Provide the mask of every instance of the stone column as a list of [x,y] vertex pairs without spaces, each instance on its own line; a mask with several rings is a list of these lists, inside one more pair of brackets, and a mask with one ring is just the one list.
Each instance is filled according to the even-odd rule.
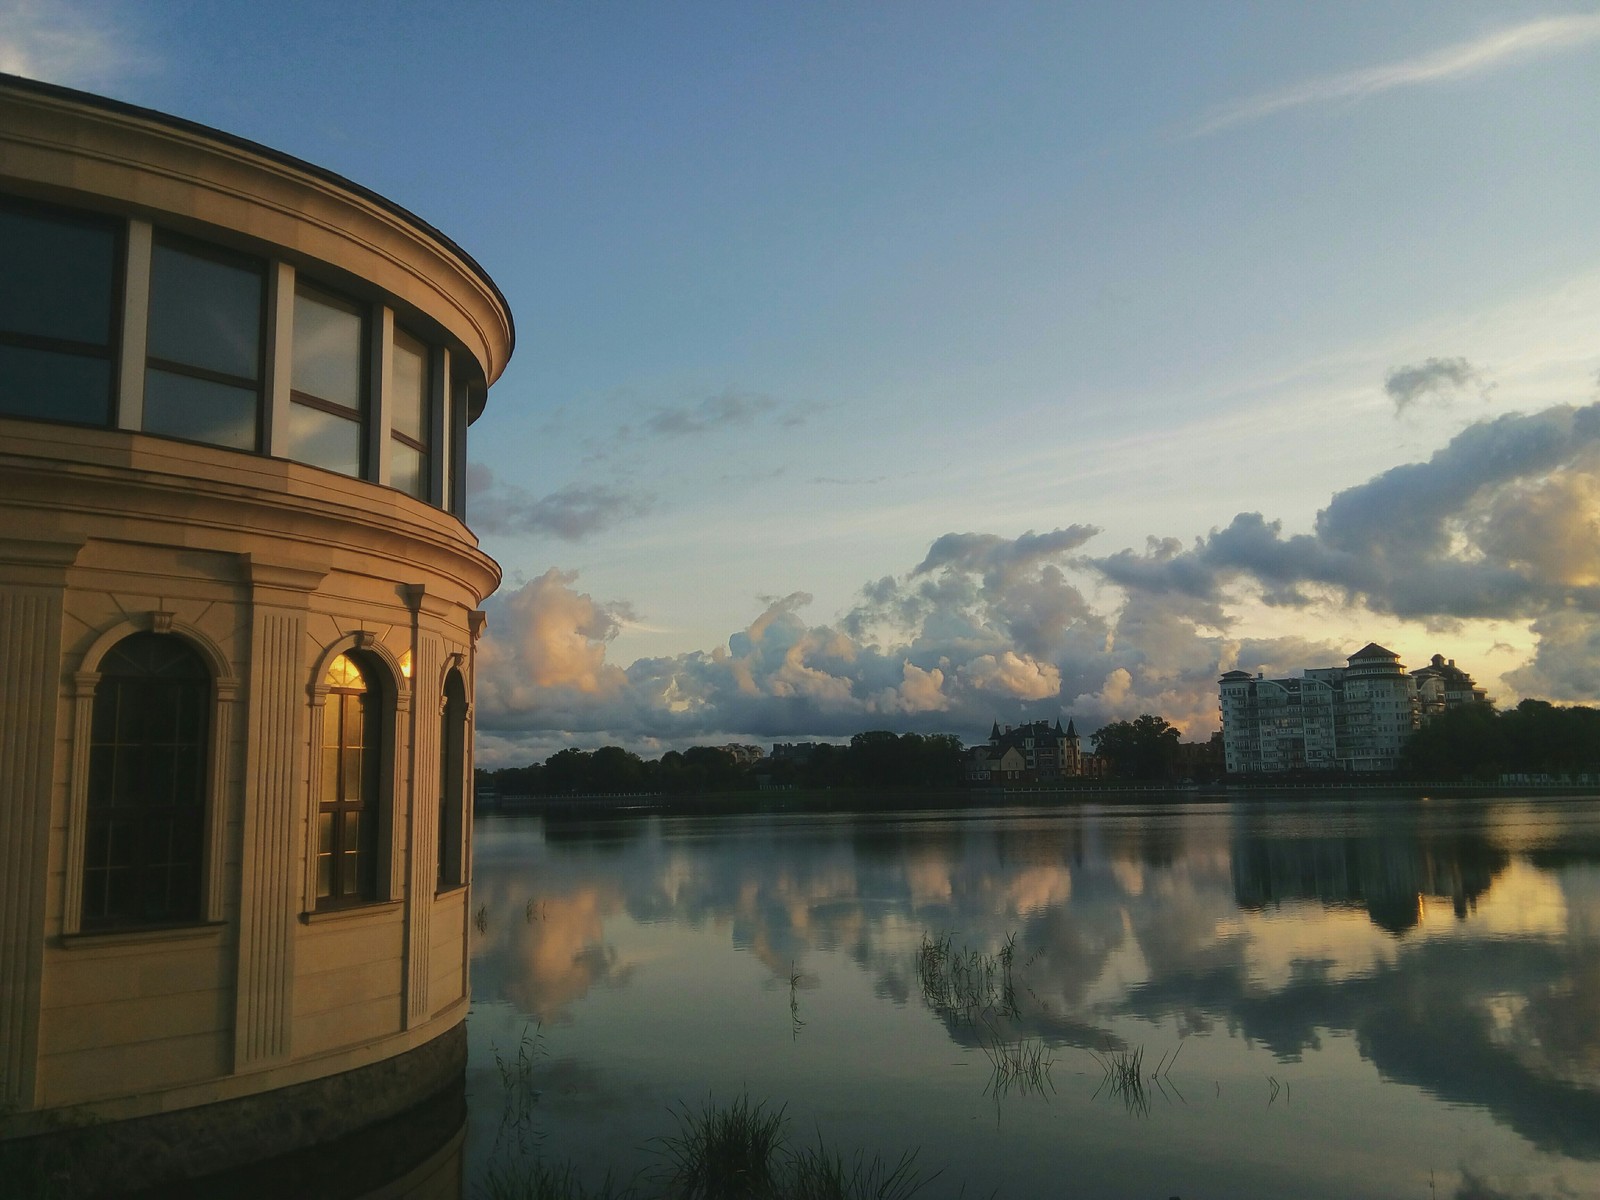
[[83,540],[36,541],[0,537],[0,762],[5,763],[4,800],[0,805],[0,1108],[32,1108],[36,1086],[51,813],[56,789],[54,762],[61,680],[62,621],[67,572],[82,547]]
[[447,616],[450,606],[437,596],[429,594],[423,584],[409,584],[402,589],[412,616],[412,674],[410,803],[407,810],[409,857],[406,892],[408,944],[405,965],[405,1023],[408,1028],[426,1021],[432,1013],[429,991],[433,907],[437,886],[438,823],[440,779],[440,703],[442,695],[443,649],[440,637],[423,625]]
[[249,677],[234,1065],[236,1072],[279,1061],[291,1052],[294,924],[302,886],[300,834],[306,805],[302,786],[308,726],[306,623],[311,595],[326,576],[328,567],[304,562],[271,561],[254,554],[249,556],[252,631]]

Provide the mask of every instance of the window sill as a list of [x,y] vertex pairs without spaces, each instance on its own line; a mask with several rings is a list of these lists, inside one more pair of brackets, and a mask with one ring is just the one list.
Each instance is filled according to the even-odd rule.
[[228,923],[220,921],[174,926],[131,926],[119,929],[62,934],[56,943],[63,949],[83,949],[104,946],[120,946],[153,943],[165,943],[218,938]]
[[404,901],[397,899],[371,902],[303,912],[299,914],[300,923],[309,925],[385,915],[402,909]]
[[468,885],[464,883],[457,883],[439,887],[435,893],[435,899],[439,899],[453,895],[467,890]]

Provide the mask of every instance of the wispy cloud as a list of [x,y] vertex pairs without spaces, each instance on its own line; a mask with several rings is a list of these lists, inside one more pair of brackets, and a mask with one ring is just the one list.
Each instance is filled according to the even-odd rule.
[[1398,367],[1388,373],[1385,380],[1385,391],[1394,402],[1397,418],[1409,407],[1425,399],[1446,400],[1475,382],[1482,383],[1481,373],[1463,357],[1445,358],[1433,357],[1420,364]]
[[1600,14],[1576,14],[1529,21],[1408,59],[1317,78],[1224,104],[1212,110],[1192,131],[1196,137],[1302,106],[1346,100],[1360,100],[1399,88],[1446,82],[1525,62],[1533,58],[1575,48],[1600,40]]
[[747,424],[778,407],[777,401],[768,396],[729,390],[706,398],[694,404],[660,408],[644,423],[651,433],[666,435],[691,435],[709,433],[726,427]]
[[121,13],[107,6],[51,0],[0,0],[0,72],[69,86],[104,87],[129,71],[148,68],[150,59],[120,18]]
[[568,541],[578,541],[630,519],[647,514],[654,504],[651,496],[602,484],[583,485],[573,484],[539,498],[520,487],[496,479],[490,469],[474,462],[468,469],[469,505],[473,527],[481,532],[501,534],[549,534]]

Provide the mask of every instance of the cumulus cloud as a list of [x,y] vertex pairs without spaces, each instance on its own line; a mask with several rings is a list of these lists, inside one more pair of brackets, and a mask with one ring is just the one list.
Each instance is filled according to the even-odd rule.
[[106,87],[127,72],[148,66],[147,56],[136,48],[137,40],[125,24],[122,11],[102,4],[69,3],[64,0],[0,0],[0,72],[75,87]]
[[636,661],[625,669],[606,663],[606,646],[627,613],[578,591],[576,576],[555,571],[490,603],[491,619],[480,672],[479,724],[493,755],[551,730],[632,744],[845,736],[872,726],[978,736],[991,723],[1074,716],[1085,736],[1106,721],[1157,711],[1194,737],[1216,728],[1216,676],[1229,669],[1285,674],[1307,665],[1339,663],[1351,647],[1293,637],[1250,638],[1234,614],[1242,601],[1412,619],[1440,628],[1472,617],[1525,620],[1538,645],[1533,659],[1504,677],[1517,691],[1571,703],[1600,699],[1600,402],[1497,417],[1469,426],[1424,462],[1405,464],[1332,496],[1309,532],[1293,533],[1260,513],[1245,513],[1189,544],[1164,537],[1098,556],[1085,552],[1099,531],[1084,522],[1017,536],[972,532],[941,534],[914,567],[864,584],[853,607],[832,621],[810,621],[808,592],[762,598],[755,618],[712,650]]
[[524,488],[497,480],[488,467],[474,463],[469,466],[468,497],[472,526],[480,532],[500,534],[549,534],[567,541],[577,541],[649,512],[654,501],[648,495],[600,484],[583,485],[573,484],[538,498]]
[[1537,19],[1501,29],[1410,58],[1303,81],[1278,89],[1237,100],[1215,108],[1194,128],[1194,135],[1204,135],[1296,108],[1342,101],[1358,101],[1398,89],[1452,82],[1560,52],[1574,50],[1600,40],[1600,14],[1573,14]]
[[1394,403],[1397,417],[1409,407],[1425,399],[1444,400],[1452,397],[1466,387],[1480,379],[1480,374],[1464,357],[1430,358],[1420,364],[1398,367],[1389,372],[1385,380],[1385,391]]

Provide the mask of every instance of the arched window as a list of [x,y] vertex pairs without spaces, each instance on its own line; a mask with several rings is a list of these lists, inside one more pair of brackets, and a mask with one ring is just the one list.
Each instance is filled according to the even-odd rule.
[[354,655],[341,654],[330,664],[325,681],[329,690],[324,718],[318,822],[317,906],[330,907],[376,899],[379,818],[378,803],[380,757],[380,698]]
[[207,767],[206,748],[212,684],[201,657],[177,636],[138,632],[118,642],[101,660],[93,701],[87,792],[81,922],[84,931],[133,925],[179,923],[200,919]]
[[441,726],[440,785],[438,844],[438,890],[460,885],[462,881],[464,785],[466,758],[466,693],[460,672],[452,669],[446,678]]

